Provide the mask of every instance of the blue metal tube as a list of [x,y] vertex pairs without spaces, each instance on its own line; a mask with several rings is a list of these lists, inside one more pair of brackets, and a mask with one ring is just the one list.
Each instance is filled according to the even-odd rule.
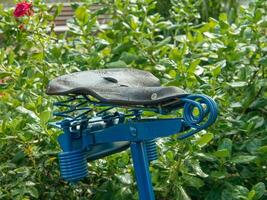
[[149,170],[149,165],[146,151],[145,144],[144,142],[131,142],[131,150],[136,179],[139,193],[139,200],[155,200],[154,192],[152,187],[151,178]]
[[61,140],[62,140],[62,144],[61,149],[62,147],[63,151],[70,151],[72,150],[71,141],[72,141],[71,139],[70,124],[69,120],[66,119],[61,122],[61,126],[64,132],[64,134],[60,137],[58,137],[58,141]]

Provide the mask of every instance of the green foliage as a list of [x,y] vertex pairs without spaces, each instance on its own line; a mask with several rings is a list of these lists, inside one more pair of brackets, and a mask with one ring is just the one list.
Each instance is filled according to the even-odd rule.
[[[62,8],[56,6],[48,7],[40,1],[34,1],[35,16],[16,20],[12,15],[12,10],[4,10],[0,6],[0,78],[5,80],[0,86],[1,99],[0,106],[1,113],[0,126],[0,199],[61,199],[67,196],[70,199],[137,199],[137,193],[134,182],[129,152],[123,152],[95,162],[89,163],[90,177],[76,185],[72,185],[60,180],[56,154],[59,150],[56,138],[59,132],[46,126],[51,117],[52,104],[55,99],[44,94],[48,81],[56,76],[71,72],[90,69],[113,67],[132,67],[151,71],[161,79],[162,84],[181,87],[189,92],[209,94],[219,103],[220,117],[214,126],[187,140],[162,139],[158,142],[160,158],[150,166],[157,199],[209,199],[233,200],[246,199],[251,200],[266,199],[267,133],[267,92],[266,88],[267,60],[266,54],[267,48],[267,5],[265,1],[258,1],[247,8],[239,7],[239,14],[233,23],[229,23],[229,15],[221,12],[218,19],[207,18],[207,22],[200,23],[199,18],[200,14],[198,4],[186,4],[188,1],[180,2],[181,6],[173,6],[168,18],[155,11],[158,5],[156,1],[148,0],[130,3],[130,1],[114,0],[113,4],[105,2],[102,9],[94,12],[89,11],[90,5],[81,6],[74,4],[75,12],[74,19],[68,21],[69,32],[59,35],[54,33],[53,21]],[[99,14],[111,14],[112,19],[106,26],[98,23]],[[19,28],[19,24],[24,24],[24,29]],[[54,16],[49,13],[56,9]]]
[[[175,16],[191,22],[197,23],[203,21],[208,21],[209,17],[213,18],[218,19],[219,15],[224,12],[228,15],[230,21],[235,21],[238,14],[239,5],[242,3],[248,3],[248,1],[244,0],[189,0],[157,0],[157,5],[156,9],[163,17],[167,18]],[[174,9],[176,12],[174,16],[172,12]]]

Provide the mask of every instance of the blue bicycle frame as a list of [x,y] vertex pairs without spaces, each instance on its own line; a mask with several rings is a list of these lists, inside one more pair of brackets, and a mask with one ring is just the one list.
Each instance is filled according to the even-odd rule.
[[[157,159],[157,152],[155,140],[162,137],[167,137],[176,134],[180,134],[179,139],[184,139],[202,130],[207,128],[214,123],[217,117],[217,105],[210,97],[203,95],[189,95],[180,99],[179,104],[172,106],[171,110],[165,110],[161,109],[152,111],[162,114],[167,114],[176,109],[183,109],[183,117],[167,119],[141,119],[142,111],[146,108],[133,108],[130,113],[125,114],[120,112],[111,113],[107,112],[119,106],[113,105],[107,105],[91,101],[87,96],[81,97],[88,103],[95,107],[100,106],[108,107],[95,115],[95,117],[88,118],[88,114],[93,110],[90,106],[83,107],[87,103],[81,102],[75,105],[68,105],[68,103],[78,99],[73,96],[70,100],[56,103],[57,106],[67,107],[68,111],[54,112],[56,116],[64,117],[65,119],[53,125],[62,129],[64,133],[57,138],[63,151],[59,155],[59,159],[61,174],[64,179],[71,182],[77,182],[88,175],[87,164],[87,160],[93,160],[121,151],[130,147],[140,200],[154,200],[155,196],[153,190],[149,168],[150,161]],[[74,117],[69,115],[73,112],[80,113]]]

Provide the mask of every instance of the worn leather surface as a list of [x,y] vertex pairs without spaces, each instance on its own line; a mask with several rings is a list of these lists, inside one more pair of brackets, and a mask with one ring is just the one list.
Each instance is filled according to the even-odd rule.
[[93,70],[73,73],[61,76],[56,78],[50,82],[47,88],[47,95],[56,95],[77,94],[90,95],[102,102],[123,105],[147,105],[156,104],[169,101],[178,98],[187,94],[182,89],[175,87],[161,87],[159,79],[149,72],[135,69],[115,68],[111,69]]

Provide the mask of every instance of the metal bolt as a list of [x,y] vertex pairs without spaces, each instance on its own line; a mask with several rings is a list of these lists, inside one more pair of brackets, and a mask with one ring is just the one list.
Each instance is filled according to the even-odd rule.
[[130,131],[132,136],[135,137],[137,137],[137,129],[134,127],[130,127]]
[[151,96],[152,101],[153,100],[156,100],[157,98],[157,93],[153,93]]

